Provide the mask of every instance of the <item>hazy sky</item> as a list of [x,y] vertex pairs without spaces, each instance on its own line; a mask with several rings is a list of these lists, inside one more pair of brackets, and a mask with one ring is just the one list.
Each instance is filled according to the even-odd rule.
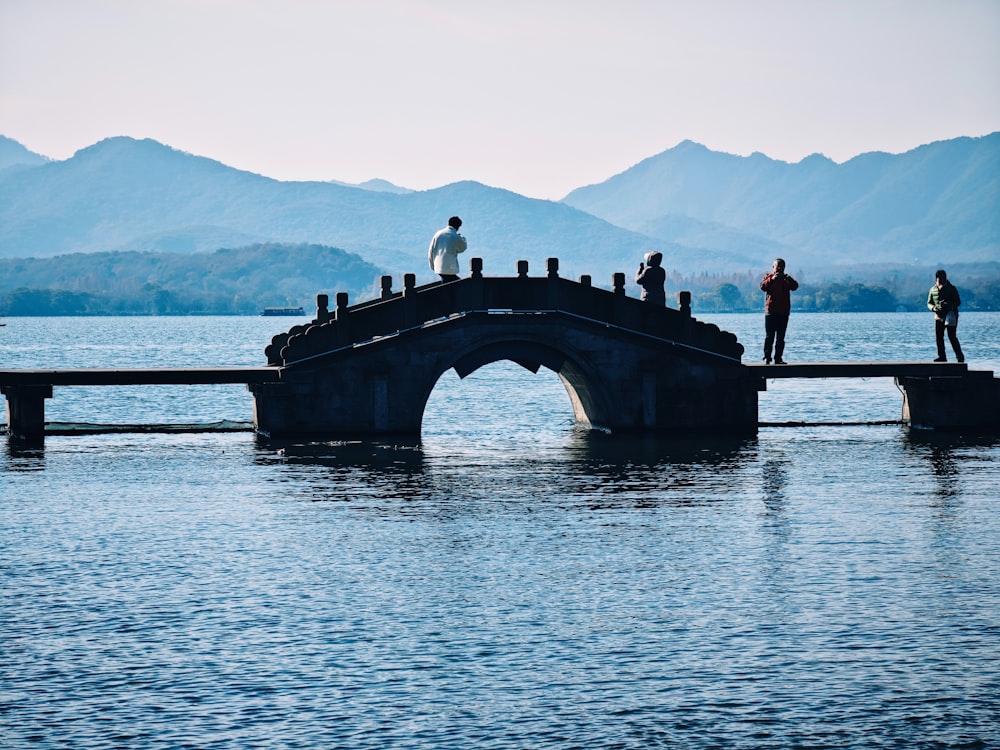
[[575,187],[601,181],[688,138],[715,150],[744,155],[757,151],[793,163],[816,151],[841,162],[867,150],[898,153],[928,142],[1000,131],[1000,0],[0,0],[0,133],[58,160],[111,135],[143,137],[282,180],[364,180],[377,177],[420,190],[468,178],[538,198],[559,199]]

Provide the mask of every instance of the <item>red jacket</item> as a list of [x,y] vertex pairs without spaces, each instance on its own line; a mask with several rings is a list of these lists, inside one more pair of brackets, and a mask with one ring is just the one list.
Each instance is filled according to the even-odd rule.
[[791,305],[790,292],[798,288],[797,280],[786,274],[779,275],[774,273],[770,273],[765,276],[760,285],[760,289],[766,293],[765,302],[765,313],[770,314],[789,314]]

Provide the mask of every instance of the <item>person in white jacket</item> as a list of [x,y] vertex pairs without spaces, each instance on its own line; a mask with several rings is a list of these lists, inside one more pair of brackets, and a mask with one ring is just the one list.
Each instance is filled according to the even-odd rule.
[[436,233],[430,243],[428,254],[429,265],[435,273],[440,275],[442,282],[458,280],[459,268],[457,254],[464,252],[467,248],[467,241],[458,231],[462,224],[461,218],[453,216],[448,219],[448,226]]

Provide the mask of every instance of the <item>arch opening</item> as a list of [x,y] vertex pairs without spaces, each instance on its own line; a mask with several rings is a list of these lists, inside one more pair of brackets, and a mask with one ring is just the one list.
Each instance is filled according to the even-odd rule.
[[[421,427],[422,437],[481,431],[484,427],[492,432],[534,440],[539,435],[565,434],[575,428],[597,427],[593,415],[599,412],[599,398],[591,378],[563,352],[538,343],[521,341],[501,341],[486,344],[460,355],[448,369],[438,377],[425,403]],[[571,407],[570,413],[565,409],[567,397]],[[544,377],[550,373],[556,374],[556,378]]]
[[425,406],[421,427],[421,440],[425,442],[460,442],[502,444],[549,444],[561,442],[574,429],[576,422],[573,411],[567,408],[567,393],[559,377],[545,368],[535,372],[511,360],[498,360],[485,365],[461,379],[454,370],[446,371],[438,380]]

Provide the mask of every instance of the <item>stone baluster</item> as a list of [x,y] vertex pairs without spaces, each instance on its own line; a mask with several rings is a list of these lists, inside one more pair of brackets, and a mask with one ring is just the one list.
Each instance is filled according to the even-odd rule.
[[558,258],[548,258],[546,261],[546,308],[553,310],[562,309],[560,295],[559,276],[558,272],[559,266],[559,262]]
[[334,318],[337,324],[336,329],[336,340],[338,347],[351,343],[349,320],[349,294],[346,292],[338,292],[336,295],[336,307]]
[[470,278],[477,279],[483,279],[483,259],[481,258],[475,257],[470,260]]
[[622,272],[615,272],[612,277],[612,287],[613,295],[611,308],[613,321],[619,325],[623,325],[626,317],[626,305],[627,299],[625,291],[625,274]]
[[622,272],[614,272],[612,279],[613,294],[625,296],[625,274]]
[[403,306],[403,320],[400,328],[410,328],[416,325],[416,307],[417,303],[416,284],[416,276],[412,273],[404,273]]
[[331,316],[328,308],[329,302],[329,298],[327,294],[317,294],[316,299],[316,316],[313,323],[318,324],[323,324],[329,322]]
[[678,310],[684,315],[689,318],[691,317],[691,291],[680,291],[678,294]]
[[482,309],[486,306],[485,299],[485,285],[483,273],[483,258],[472,258],[470,261],[470,282],[465,285],[460,291],[459,298],[467,309],[473,309],[478,310]]

